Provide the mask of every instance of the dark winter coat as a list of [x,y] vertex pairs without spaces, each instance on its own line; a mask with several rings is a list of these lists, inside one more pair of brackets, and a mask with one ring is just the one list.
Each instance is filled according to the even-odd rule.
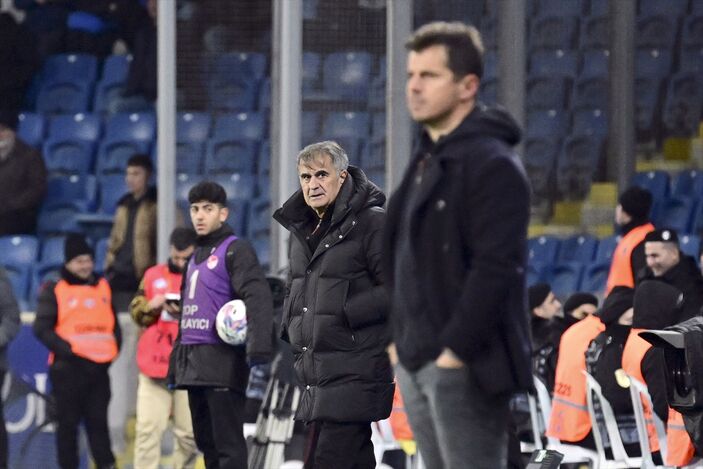
[[527,259],[527,226],[529,218],[530,190],[522,164],[511,148],[520,139],[520,130],[510,116],[501,111],[478,105],[456,129],[434,143],[427,143],[428,137],[425,133],[398,189],[389,202],[384,251],[384,271],[389,274],[388,288],[396,288],[398,279],[394,278],[398,231],[408,193],[415,179],[415,169],[422,160],[424,165],[423,184],[411,210],[410,250],[418,267],[413,279],[426,297],[427,309],[392,311],[393,335],[401,363],[409,369],[416,369],[437,357],[444,348],[449,348],[469,366],[481,387],[490,394],[510,393],[532,387],[531,350],[526,297],[525,274]]
[[680,262],[659,277],[655,277],[650,269],[646,268],[640,279],[640,282],[647,280],[659,280],[677,288],[684,294],[684,302],[678,318],[674,322],[682,322],[694,317],[701,315],[701,309],[703,306],[703,277],[693,257],[680,253]]
[[282,337],[291,343],[295,357],[296,374],[304,390],[296,418],[307,421],[368,422],[389,417],[394,389],[392,370],[386,353],[388,302],[381,281],[381,232],[385,218],[384,210],[385,196],[369,181],[361,170],[351,167],[336,199],[328,231],[322,238],[315,252],[311,251],[305,239],[308,215],[311,210],[305,203],[302,191],[298,191],[274,214],[274,218],[291,232],[290,245],[290,271],[287,294],[283,308]]
[[0,235],[33,233],[35,230],[37,217],[46,189],[46,171],[43,159],[37,150],[30,147],[17,137],[14,147],[5,160],[0,160],[0,198],[3,202],[0,206]]

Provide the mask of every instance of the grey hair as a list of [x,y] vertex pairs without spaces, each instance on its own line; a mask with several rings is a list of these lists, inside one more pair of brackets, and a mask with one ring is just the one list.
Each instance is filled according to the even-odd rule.
[[323,141],[308,145],[299,152],[297,156],[297,165],[304,163],[308,163],[316,157],[320,155],[328,155],[331,159],[334,166],[338,173],[347,170],[349,164],[349,160],[347,155],[343,148],[337,143],[333,141]]

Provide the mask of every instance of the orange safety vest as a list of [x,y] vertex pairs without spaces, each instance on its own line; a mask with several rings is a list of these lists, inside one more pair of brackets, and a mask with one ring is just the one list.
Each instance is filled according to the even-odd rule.
[[606,297],[615,286],[623,286],[634,287],[634,276],[632,271],[631,256],[636,246],[643,241],[647,233],[654,231],[655,227],[650,223],[648,223],[634,228],[622,237],[614,252],[606,286]]
[[[62,279],[56,284],[55,293],[58,309],[57,320],[55,331],[59,336],[70,344],[72,352],[76,355],[97,363],[109,363],[118,355],[118,348],[114,333],[115,327],[115,315],[112,309],[110,287],[105,279],[101,278],[95,286],[89,285],[72,285]],[[53,363],[54,356],[50,353],[49,364]]]
[[585,438],[590,431],[592,426],[587,406],[586,387],[586,379],[583,373],[586,369],[585,353],[590,343],[605,327],[598,317],[594,316],[587,317],[568,328],[561,337],[555,377],[555,387],[549,424],[546,434],[550,437],[569,442],[577,442]]
[[[647,384],[641,371],[642,361],[647,351],[651,348],[651,344],[640,337],[639,335],[644,329],[633,328],[630,331],[623,350],[622,363],[623,370],[628,374],[641,382]],[[643,397],[643,410],[647,428],[649,443],[651,451],[659,451],[660,447],[653,419],[653,410],[647,401]]]
[[[141,336],[138,343],[136,355],[138,367],[143,374],[152,378],[162,379],[167,376],[170,356],[173,348],[173,344],[178,333],[178,320],[162,313],[157,322],[148,327]],[[179,293],[183,274],[171,273],[166,264],[159,264],[150,268],[145,272],[143,281],[145,297],[148,301],[158,294]]]
[[666,464],[672,466],[681,467],[689,465],[693,458],[695,451],[692,441],[685,427],[682,414],[670,407],[667,422],[667,445]]
[[393,399],[393,404],[390,416],[389,418],[394,438],[399,441],[408,440],[414,440],[414,436],[411,429],[400,390],[399,386],[396,384]]

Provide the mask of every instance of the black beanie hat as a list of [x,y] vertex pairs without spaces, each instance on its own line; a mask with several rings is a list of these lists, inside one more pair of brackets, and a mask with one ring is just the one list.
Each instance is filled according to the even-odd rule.
[[684,298],[682,292],[673,286],[658,280],[645,280],[638,285],[635,293],[634,304],[633,328],[648,329],[663,329],[677,323]]
[[665,242],[674,243],[678,245],[678,236],[676,231],[671,229],[656,229],[646,234],[643,242]]
[[64,247],[64,255],[65,263],[69,262],[76,257],[87,254],[94,258],[94,252],[90,245],[87,242],[84,236],[76,233],[71,233],[66,237]]
[[546,283],[539,283],[532,286],[528,288],[528,300],[529,310],[531,311],[539,306],[544,303],[544,302],[551,291],[550,285]]
[[16,130],[18,125],[18,115],[15,111],[6,109],[0,109],[0,125],[4,126],[13,130]]
[[573,294],[568,298],[564,304],[563,309],[564,313],[568,314],[584,304],[591,304],[598,308],[598,298],[590,293],[582,292],[578,292]]
[[634,295],[634,291],[632,288],[624,286],[616,286],[611,290],[610,294],[606,297],[600,311],[596,314],[606,326],[614,323],[628,310],[633,307]]
[[624,211],[632,217],[636,219],[644,219],[648,218],[652,204],[652,195],[649,190],[637,186],[633,186],[624,191],[619,197],[618,201]]

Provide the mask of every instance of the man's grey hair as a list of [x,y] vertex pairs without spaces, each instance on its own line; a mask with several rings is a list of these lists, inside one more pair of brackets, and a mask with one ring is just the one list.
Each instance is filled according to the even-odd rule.
[[331,158],[333,165],[339,174],[343,171],[347,170],[349,165],[349,160],[347,155],[343,148],[337,143],[333,141],[323,141],[308,145],[299,152],[297,156],[297,165],[304,163],[308,163],[314,160],[314,158],[320,155],[327,155]]

